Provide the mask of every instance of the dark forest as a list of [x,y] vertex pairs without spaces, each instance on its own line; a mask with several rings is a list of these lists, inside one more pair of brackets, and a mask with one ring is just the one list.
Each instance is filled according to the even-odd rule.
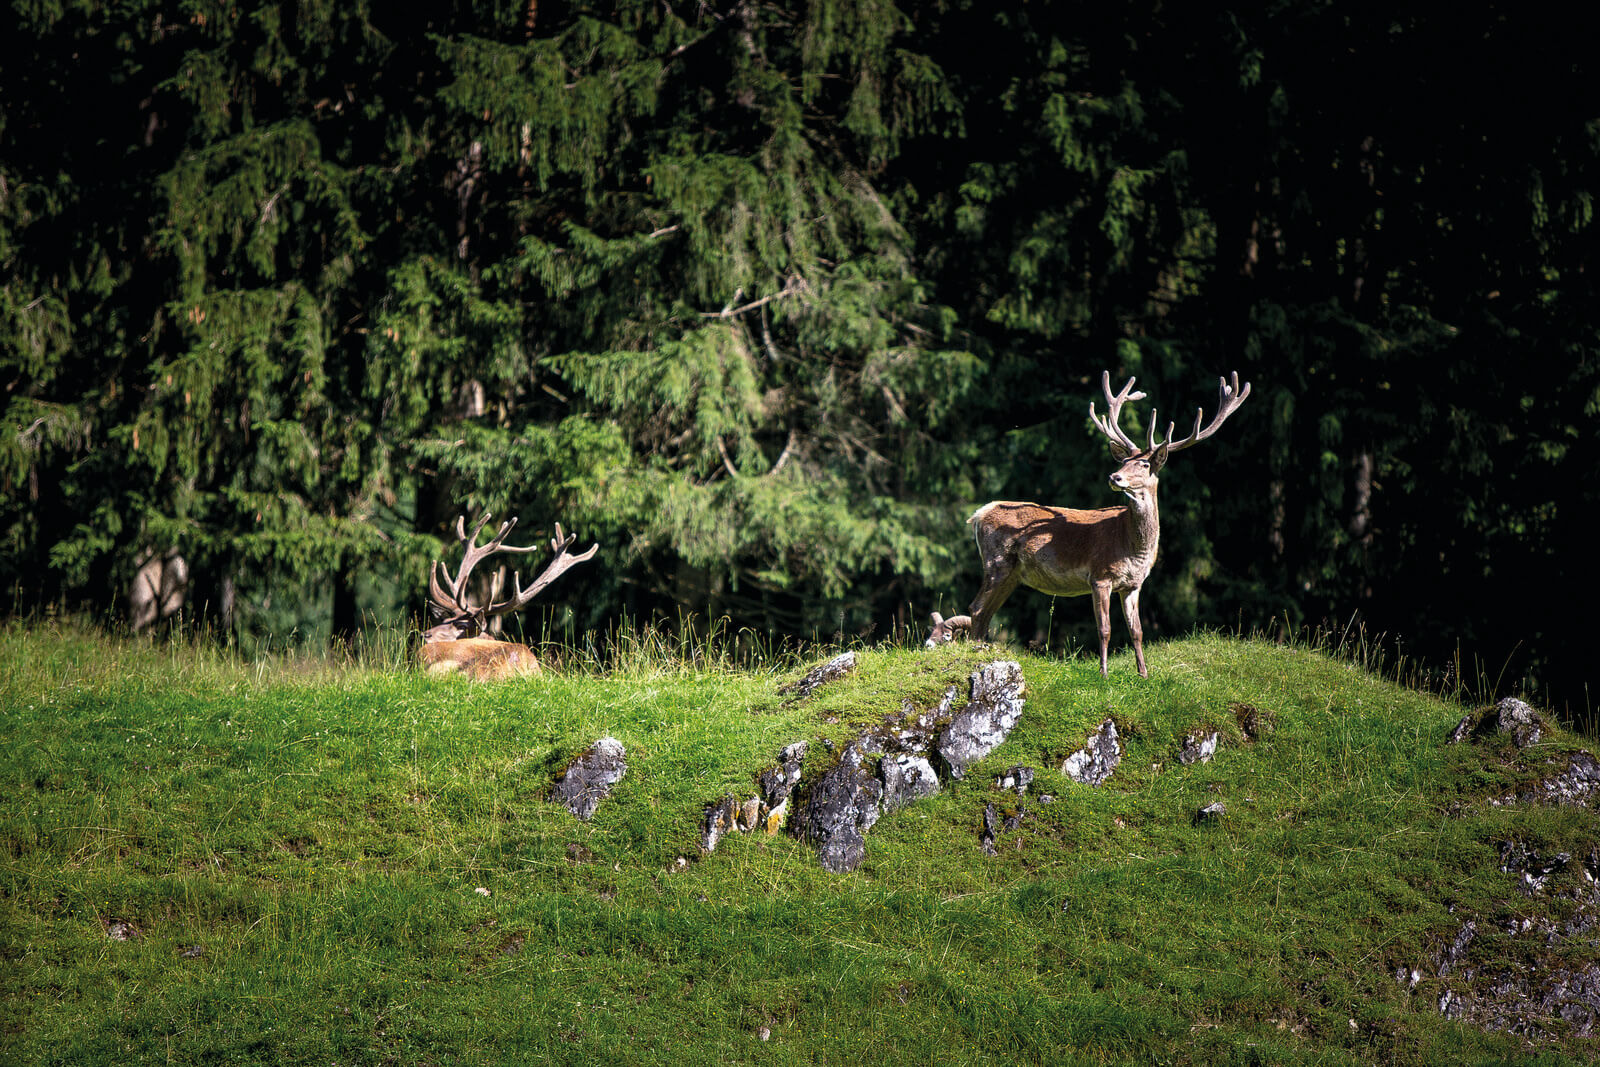
[[[1182,432],[1235,370],[1253,393],[1217,436],[1175,459],[1164,476],[1162,554],[1142,601],[1148,637],[1213,628],[1360,631],[1428,667],[1438,684],[1525,691],[1580,718],[1593,715],[1586,601],[1595,592],[1600,341],[1595,322],[1600,117],[1593,14],[1532,5],[1285,2],[1228,5],[839,0],[752,2],[156,3],[14,3],[0,18],[0,572],[10,614],[83,613],[117,626],[169,624],[169,612],[238,641],[347,639],[362,626],[418,624],[429,561],[449,552],[458,514],[519,515],[530,542],[560,522],[602,547],[526,626],[570,634],[652,619],[723,618],[763,636],[881,639],[967,605],[980,576],[965,518],[989,499],[1112,507],[1109,452],[1086,418],[1104,371],[1145,391],[1135,437],[1157,410]],[[1019,591],[1000,616],[1005,637],[1079,647],[1092,640],[1089,605]],[[175,596],[142,605],[136,591],[165,577]]]

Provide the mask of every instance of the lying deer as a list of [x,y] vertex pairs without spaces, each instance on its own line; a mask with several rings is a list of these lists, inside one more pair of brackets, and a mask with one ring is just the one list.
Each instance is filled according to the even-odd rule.
[[984,639],[994,614],[1019,584],[1055,596],[1091,595],[1099,635],[1101,675],[1107,674],[1111,596],[1119,594],[1141,677],[1148,677],[1138,610],[1139,593],[1157,558],[1159,527],[1157,502],[1158,474],[1171,454],[1210,438],[1250,393],[1249,382],[1240,389],[1238,375],[1220,382],[1218,408],[1211,422],[1202,429],[1203,411],[1197,411],[1194,430],[1185,439],[1173,440],[1174,426],[1169,423],[1164,443],[1155,442],[1157,418],[1153,411],[1147,446],[1142,448],[1120,428],[1120,412],[1126,401],[1144,399],[1144,392],[1132,392],[1134,377],[1113,397],[1108,371],[1102,374],[1102,386],[1109,408],[1103,419],[1090,402],[1089,419],[1106,438],[1119,467],[1109,475],[1110,485],[1130,500],[1126,506],[1089,510],[1073,509],[1001,500],[982,506],[969,519],[983,567],[983,584],[965,614],[947,619],[933,612],[934,628],[924,647],[932,648],[953,639],[956,632],[969,629],[974,638]]
[[594,557],[598,544],[580,555],[569,555],[567,549],[578,539],[576,534],[564,535],[558,522],[550,546],[555,555],[545,570],[525,591],[520,585],[520,574],[513,572],[513,595],[503,598],[504,576],[497,573],[492,583],[486,607],[474,604],[468,592],[468,580],[476,564],[496,553],[521,554],[537,550],[537,546],[506,546],[503,542],[518,520],[514,517],[502,523],[496,535],[481,547],[475,541],[490,516],[486,511],[468,535],[462,516],[456,523],[457,536],[466,549],[455,578],[450,578],[442,563],[435,561],[430,569],[430,609],[443,621],[424,632],[420,658],[429,673],[461,672],[476,680],[493,680],[541,673],[538,661],[530,647],[481,636],[488,628],[488,619],[521,610],[570,567]]

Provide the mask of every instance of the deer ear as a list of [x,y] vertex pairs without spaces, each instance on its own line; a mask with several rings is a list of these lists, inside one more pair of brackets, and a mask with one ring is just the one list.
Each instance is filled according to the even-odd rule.
[[1150,457],[1150,467],[1152,475],[1157,474],[1166,464],[1169,452],[1168,443],[1164,442],[1153,451]]

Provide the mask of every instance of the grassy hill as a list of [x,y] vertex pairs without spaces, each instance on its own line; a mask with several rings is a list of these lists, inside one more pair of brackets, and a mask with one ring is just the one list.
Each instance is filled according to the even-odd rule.
[[[1154,646],[1147,682],[1122,658],[1105,680],[1087,659],[1046,659],[1012,649],[862,650],[857,671],[798,702],[777,693],[800,670],[743,671],[646,656],[626,667],[491,685],[428,677],[393,662],[377,668],[235,662],[223,655],[38,628],[0,632],[0,947],[5,1005],[0,1062],[36,1064],[858,1063],[1289,1063],[1592,1062],[1599,1050],[1578,1008],[1517,1016],[1517,1034],[1478,1025],[1495,989],[1578,972],[1597,956],[1594,808],[1495,802],[1559,771],[1582,741],[1552,728],[1526,751],[1497,736],[1445,745],[1464,710],[1312,650],[1212,635]],[[785,835],[735,835],[704,856],[695,846],[706,805],[729,792],[750,796],[757,773],[793,740],[840,742],[909,699],[922,707],[978,663],[1015,658],[1027,676],[1027,710],[1006,743],[943,792],[878,820],[858,871],[827,874],[810,845]],[[628,775],[588,823],[549,800],[551,785],[575,754],[607,734],[627,747]],[[1099,788],[1067,781],[1060,765],[1109,716],[1126,748],[1116,774]],[[978,845],[988,804],[1023,816],[987,856]],[[1219,732],[1216,758],[1186,767],[1176,759],[1185,734]],[[1027,798],[997,790],[994,777],[1019,762],[1038,770]],[[1221,800],[1221,818],[1194,817]]]

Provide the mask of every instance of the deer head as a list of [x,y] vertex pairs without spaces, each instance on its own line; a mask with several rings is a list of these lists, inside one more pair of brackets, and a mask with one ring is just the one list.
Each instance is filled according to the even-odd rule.
[[931,633],[925,642],[924,648],[931,649],[953,641],[957,632],[968,630],[972,627],[972,619],[970,615],[959,615],[946,618],[936,611],[930,615],[933,626]]
[[549,543],[555,557],[527,589],[522,588],[519,573],[513,572],[511,595],[504,597],[504,575],[498,572],[493,580],[486,604],[478,605],[469,594],[469,578],[476,565],[484,559],[499,553],[521,554],[536,551],[538,546],[506,546],[504,540],[518,522],[515,517],[503,522],[494,537],[483,545],[476,544],[478,535],[491,516],[485,511],[469,534],[465,528],[465,517],[459,517],[456,526],[457,537],[466,548],[455,577],[450,577],[443,564],[435,560],[430,570],[430,609],[441,622],[422,633],[424,644],[468,639],[479,636],[487,629],[489,618],[521,610],[570,567],[592,558],[598,548],[597,543],[580,555],[569,555],[568,550],[577,538],[577,534],[564,534],[560,523],[555,523],[555,535]]

